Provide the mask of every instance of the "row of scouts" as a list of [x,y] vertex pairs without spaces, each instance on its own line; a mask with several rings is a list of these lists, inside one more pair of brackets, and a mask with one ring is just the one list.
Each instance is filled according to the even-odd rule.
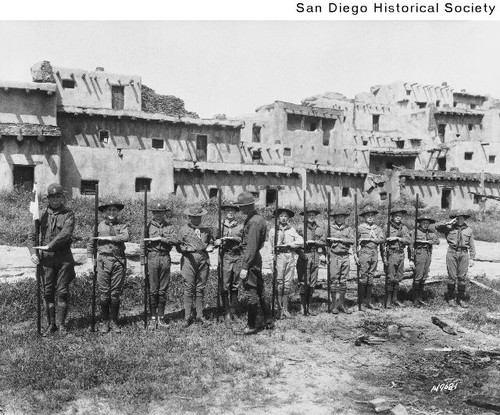
[[[332,212],[331,237],[327,238],[325,232],[317,223],[318,210],[307,210],[307,242],[289,223],[295,212],[283,207],[274,212],[278,216],[277,245],[274,244],[276,230],[272,228],[268,235],[276,262],[278,306],[282,317],[291,317],[288,308],[291,285],[297,271],[301,301],[305,315],[317,281],[321,252],[327,255],[332,284],[333,313],[350,313],[345,303],[345,296],[350,267],[349,257],[351,250],[360,269],[359,298],[366,308],[376,309],[370,298],[380,249],[387,275],[389,307],[400,305],[397,299],[399,284],[403,277],[404,252],[407,247],[409,258],[414,259],[414,302],[416,306],[425,305],[422,299],[423,287],[429,271],[433,246],[440,242],[429,226],[436,221],[427,216],[419,216],[416,239],[401,222],[406,209],[396,206],[392,208],[390,227],[387,238],[382,229],[373,222],[378,210],[368,205],[359,214],[364,221],[358,228],[359,249],[354,253],[355,231],[345,223],[351,212],[340,207]],[[183,212],[188,216],[188,223],[177,232],[166,220],[167,206],[155,203],[150,209],[153,216],[141,238],[141,264],[147,264],[150,289],[151,327],[157,328],[166,324],[164,318],[171,263],[170,252],[174,246],[181,254],[181,273],[184,280],[185,325],[189,326],[194,322],[206,323],[203,313],[204,294],[210,268],[209,253],[217,247],[222,250],[223,300],[226,318],[233,319],[239,293],[248,303],[246,334],[255,333],[259,303],[264,315],[264,326],[272,329],[273,323],[270,307],[266,300],[260,251],[266,241],[267,228],[266,221],[257,211],[252,193],[242,192],[235,203],[223,205],[226,217],[222,227],[222,234],[214,236],[211,228],[202,224],[202,217],[208,212],[200,206],[192,206]],[[30,233],[28,240],[32,261],[43,268],[43,287],[48,319],[47,333],[66,330],[65,322],[68,308],[68,286],[75,276],[71,245],[75,221],[74,213],[64,205],[63,188],[57,184],[51,184],[47,190],[48,205]],[[125,242],[130,240],[129,225],[117,219],[124,205],[117,200],[109,200],[98,206],[104,218],[98,225],[97,242],[88,241],[87,258],[94,258],[94,248],[97,248],[96,270],[102,323],[99,330],[103,332],[119,332],[118,319],[122,291],[126,273]],[[466,306],[465,297],[468,267],[473,264],[475,253],[472,230],[464,221],[469,217],[465,212],[450,215],[451,221],[435,225],[436,229],[446,235],[449,248],[446,259],[449,279],[447,299],[450,305]],[[238,209],[247,217],[242,225],[234,217]]]

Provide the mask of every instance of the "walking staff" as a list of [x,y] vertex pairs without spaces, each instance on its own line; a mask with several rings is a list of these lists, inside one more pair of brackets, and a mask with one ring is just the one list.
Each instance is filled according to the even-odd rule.
[[417,236],[417,232],[419,216],[419,206],[418,208],[419,200],[419,194],[416,194],[415,207],[415,214],[414,231],[413,252],[413,256],[409,256],[415,265],[416,261],[416,256]]
[[[221,311],[221,306],[222,284],[223,260],[223,250],[221,247],[218,252],[217,280],[217,322],[219,322]],[[218,233],[219,237],[222,237],[222,193],[220,189],[218,191]]]
[[[324,248],[326,249],[327,267],[327,293],[328,309],[328,313],[332,312],[331,311],[331,281],[330,258],[330,254],[329,249]],[[327,242],[331,236],[331,194],[332,193],[328,192],[327,197]]]
[[[148,271],[148,260],[147,256],[145,256],[143,268],[143,275],[145,283],[144,298],[144,328],[147,328],[148,320],[148,301],[150,298],[149,293],[150,289]],[[145,238],[149,238],[148,232],[147,209],[148,202],[147,201],[147,187],[144,187],[144,234]],[[150,311],[151,309],[151,303],[150,305]]]
[[[273,319],[276,318],[275,311],[275,304],[277,300],[278,296],[277,287],[277,251],[275,247],[273,250],[273,271],[272,306],[272,313]],[[278,229],[278,215],[274,214],[274,229]],[[273,246],[276,247],[278,243],[278,232],[275,232],[274,237]],[[279,205],[278,194],[278,190],[276,193],[275,208],[275,213],[278,209]]]
[[362,312],[362,303],[363,299],[361,293],[360,270],[360,266],[358,257],[359,237],[358,229],[359,225],[358,215],[358,211],[357,192],[354,196],[354,203],[355,225],[355,235],[354,256],[356,268],[357,280],[357,296],[358,310]]
[[[383,259],[384,265],[385,277],[386,275],[385,282],[385,290],[384,303],[384,307],[387,308],[388,300],[388,293],[389,271],[389,252],[385,244],[381,244],[381,255]],[[393,194],[389,193],[388,198],[388,208],[387,219],[386,240],[390,237],[390,233],[391,211],[391,203],[392,195]]]
[[307,255],[307,245],[308,237],[307,239],[308,223],[308,216],[306,198],[306,192],[304,189],[303,196],[303,200],[304,206],[303,208],[304,216],[303,247],[304,251],[303,253],[306,258],[306,269],[304,275],[304,292],[305,298],[303,314],[307,316],[309,312],[309,307],[310,299],[309,295],[310,289],[309,271],[307,265],[308,260]]
[[92,287],[91,315],[91,331],[95,333],[95,323],[96,301],[96,292],[97,270],[97,262],[98,224],[99,220],[98,214],[99,200],[99,188],[97,182],[95,185],[94,216],[94,223],[93,242],[94,245],[93,250],[93,264]]

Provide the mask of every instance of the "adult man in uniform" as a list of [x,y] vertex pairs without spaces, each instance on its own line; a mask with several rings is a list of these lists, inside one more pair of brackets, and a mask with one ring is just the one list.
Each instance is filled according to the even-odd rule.
[[[436,225],[436,230],[444,234],[449,245],[446,257],[447,270],[448,274],[448,290],[447,299],[450,306],[454,307],[458,304],[463,309],[468,307],[465,302],[466,288],[468,280],[467,272],[469,267],[474,266],[475,250],[474,238],[472,229],[465,222],[470,216],[467,212],[461,211],[450,212],[450,221]],[[456,284],[458,289],[457,301],[455,303],[455,288]]]
[[[68,309],[69,285],[75,276],[74,261],[71,251],[72,234],[75,226],[75,219],[73,211],[64,206],[64,197],[63,188],[55,183],[48,186],[47,196],[49,204],[39,220],[35,222],[28,238],[28,247],[30,251],[32,262],[37,265],[41,263],[43,268],[44,296],[47,309],[48,327],[44,334],[48,335],[58,330],[62,333],[66,332],[65,321]],[[40,252],[38,256],[34,247],[39,245]],[[57,299],[57,314],[56,311],[56,297]]]
[[265,242],[267,228],[265,219],[256,211],[253,195],[249,192],[244,192],[238,195],[237,204],[241,211],[246,217],[244,224],[242,239],[242,269],[240,273],[241,287],[243,294],[248,300],[248,306],[247,325],[242,333],[249,335],[257,333],[256,321],[258,312],[258,304],[260,303],[264,316],[265,322],[265,327],[269,329],[273,328],[273,322],[268,303],[265,298],[264,282],[262,274],[262,259],[260,252]]

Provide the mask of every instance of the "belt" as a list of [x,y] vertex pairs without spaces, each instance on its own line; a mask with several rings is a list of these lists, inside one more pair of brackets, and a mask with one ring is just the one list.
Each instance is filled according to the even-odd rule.
[[292,252],[292,249],[290,248],[278,248],[277,247],[276,252],[281,253],[288,253]]
[[468,252],[469,250],[469,248],[465,247],[453,247],[449,246],[449,250],[450,249],[454,251],[459,251]]

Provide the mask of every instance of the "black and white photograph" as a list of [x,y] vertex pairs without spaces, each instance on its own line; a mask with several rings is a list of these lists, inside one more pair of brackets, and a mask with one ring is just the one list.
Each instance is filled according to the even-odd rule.
[[[44,20],[0,20],[0,301],[0,414],[164,414],[369,415],[500,414],[500,23],[494,3],[460,2],[460,18],[483,14],[482,20],[424,20],[435,4],[445,13],[445,2],[423,3],[406,12],[384,9],[393,20],[364,20],[362,9],[353,14],[354,2],[321,8],[290,2],[297,20],[216,19],[176,20],[150,9],[150,20]],[[318,20],[339,12],[346,20]]]

